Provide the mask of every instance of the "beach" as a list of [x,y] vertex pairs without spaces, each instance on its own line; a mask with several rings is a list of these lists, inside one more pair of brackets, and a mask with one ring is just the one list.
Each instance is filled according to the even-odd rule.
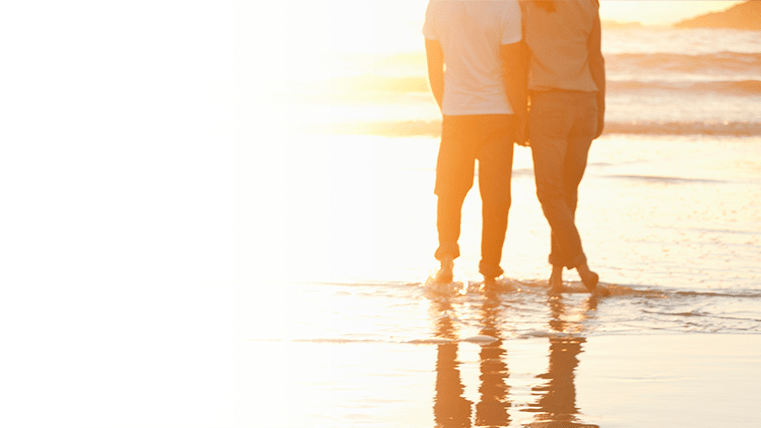
[[[267,230],[253,228],[239,241],[238,256],[251,261],[238,271],[249,276],[238,285],[236,296],[236,354],[237,416],[244,426],[598,426],[602,427],[673,426],[753,426],[758,414],[753,405],[761,355],[761,333],[759,243],[761,142],[757,137],[669,136],[605,135],[593,144],[587,173],[582,183],[577,217],[588,258],[612,296],[594,300],[586,293],[573,272],[565,273],[567,292],[557,299],[547,296],[549,230],[535,196],[529,149],[516,147],[513,175],[513,199],[502,265],[508,278],[497,295],[484,294],[479,287],[480,202],[473,191],[465,202],[461,243],[463,256],[456,261],[464,282],[462,288],[440,289],[425,285],[435,246],[435,201],[432,190],[437,142],[436,137],[302,136],[280,146],[303,181],[284,180],[283,210],[267,214],[252,201],[247,215],[268,217]],[[351,162],[341,162],[335,153],[350,154]]]
[[547,295],[549,228],[536,198],[530,148],[515,147],[510,218],[502,262],[506,274],[495,293],[484,293],[478,269],[481,218],[477,184],[465,201],[456,283],[439,287],[429,283],[436,245],[434,177],[442,116],[427,86],[421,27],[426,1],[404,2],[15,2],[4,9],[0,164],[2,211],[0,226],[0,398],[0,427],[210,428],[245,427],[606,427],[757,426],[761,370],[761,85],[761,48],[757,31],[636,26],[602,32],[609,86],[606,132],[592,146],[576,215],[586,254],[611,296],[591,299],[574,272],[565,272],[565,292],[553,298]]
[[542,338],[504,340],[494,345],[459,343],[417,345],[362,343],[239,343],[237,353],[237,416],[240,426],[287,427],[305,425],[320,427],[456,427],[521,426],[602,427],[754,426],[760,415],[756,405],[761,341],[758,335],[661,334],[554,339]]
[[[609,135],[594,141],[585,178],[581,185],[578,221],[586,239],[585,248],[606,282],[693,290],[724,289],[755,290],[759,280],[757,219],[759,215],[759,137],[705,136]],[[257,265],[259,278],[276,279],[376,281],[421,281],[431,264],[431,247],[435,247],[435,196],[432,192],[437,145],[436,137],[389,138],[381,136],[299,136],[283,143],[269,145],[266,158],[259,149],[247,153],[254,167],[240,170],[249,186],[249,212],[244,217],[265,219],[245,224],[259,237],[244,246],[254,253],[246,258],[266,261]],[[513,167],[512,204],[503,259],[512,279],[545,279],[549,229],[536,197],[529,148],[516,147]],[[480,201],[473,189],[464,203],[461,268],[466,275],[476,281],[480,233]],[[261,208],[254,196],[272,194],[273,205]],[[287,159],[287,169],[274,170],[269,159]]]
[[[327,55],[328,71],[290,82],[287,89],[245,87],[236,152],[236,417],[241,426],[513,427],[578,426],[602,427],[755,426],[760,412],[754,408],[761,356],[761,145],[758,72],[761,59],[755,32],[641,27],[602,32],[609,86],[605,133],[593,143],[580,192],[576,219],[589,264],[611,296],[591,299],[574,272],[565,271],[565,292],[557,298],[547,295],[549,228],[536,198],[530,148],[515,146],[510,217],[502,261],[505,277],[496,293],[484,293],[477,268],[480,255],[480,203],[476,183],[465,201],[456,284],[443,287],[430,285],[436,247],[434,178],[441,116],[426,86],[424,54],[416,52],[375,55]],[[250,126],[245,118],[265,114],[267,125]]]

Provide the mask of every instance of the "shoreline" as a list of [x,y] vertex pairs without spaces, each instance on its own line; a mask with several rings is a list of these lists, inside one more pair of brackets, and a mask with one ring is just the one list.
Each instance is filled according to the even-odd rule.
[[[761,136],[761,123],[755,122],[698,121],[686,122],[642,121],[614,122],[606,122],[606,127],[601,137],[630,136],[655,137],[701,137],[734,138],[757,137]],[[441,120],[407,120],[405,121],[371,122],[310,124],[293,125],[307,136],[311,135],[322,136],[328,135],[366,137],[374,136],[406,138],[411,137],[426,137],[439,138],[441,131]]]

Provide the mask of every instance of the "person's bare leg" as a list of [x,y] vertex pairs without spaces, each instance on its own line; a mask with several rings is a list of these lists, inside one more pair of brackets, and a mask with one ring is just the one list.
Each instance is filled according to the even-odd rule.
[[563,267],[559,265],[553,265],[551,275],[549,281],[549,293],[554,294],[558,294],[562,293],[563,289],[563,281],[562,277]]
[[589,290],[591,294],[596,295],[600,295],[602,296],[607,295],[607,290],[601,287],[598,288],[599,276],[594,272],[589,269],[589,268],[586,262],[576,267],[577,271],[578,272],[585,287]]
[[436,274],[434,279],[435,283],[440,284],[447,284],[453,282],[453,269],[454,265],[453,260],[451,256],[442,257],[440,261],[440,268]]

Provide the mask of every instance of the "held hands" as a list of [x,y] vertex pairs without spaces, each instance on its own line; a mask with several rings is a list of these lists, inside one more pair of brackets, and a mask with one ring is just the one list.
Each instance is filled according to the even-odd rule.
[[605,105],[605,93],[601,90],[597,95],[597,114],[598,112],[597,121],[597,128],[596,132],[595,139],[601,136],[603,132],[604,127]]
[[598,106],[597,130],[596,133],[595,138],[597,138],[601,136],[603,132],[604,128],[604,104],[603,102],[602,106]]
[[526,147],[530,146],[529,138],[528,117],[529,116],[525,113],[521,114],[516,114],[516,119],[515,124],[516,128],[515,135],[516,139],[515,143],[521,146]]

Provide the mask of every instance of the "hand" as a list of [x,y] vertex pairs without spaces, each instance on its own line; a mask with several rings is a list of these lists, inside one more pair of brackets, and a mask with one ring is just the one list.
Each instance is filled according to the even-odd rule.
[[596,132],[595,139],[601,136],[603,132],[604,126],[604,113],[599,113],[601,114],[598,114],[597,124],[597,128]]
[[528,118],[528,114],[518,114],[516,122],[516,143],[521,146],[526,147],[530,145],[529,139]]
[[598,92],[597,99],[597,114],[598,112],[597,121],[597,128],[596,132],[595,139],[601,136],[604,128],[605,104],[605,94],[602,92]]

